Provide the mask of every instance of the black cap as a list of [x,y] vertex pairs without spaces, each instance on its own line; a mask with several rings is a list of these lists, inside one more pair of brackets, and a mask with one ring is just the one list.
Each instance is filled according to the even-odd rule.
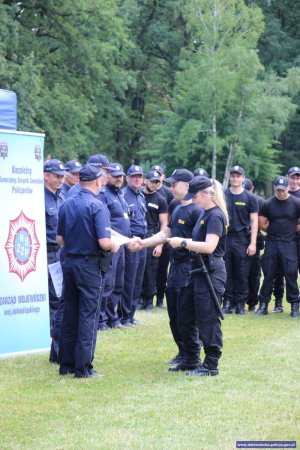
[[160,173],[160,176],[164,174],[165,173],[164,169],[160,166],[159,165],[155,165],[151,167],[152,172],[153,171],[156,171]]
[[277,176],[274,180],[274,189],[280,189],[284,190],[288,189],[289,183],[288,178],[283,176]]
[[208,174],[206,170],[202,168],[196,168],[193,173],[194,173],[194,176],[199,176],[197,175],[203,176],[207,176],[208,178]]
[[88,159],[87,163],[91,163],[96,164],[99,168],[103,168],[108,169],[109,167],[109,163],[108,159],[105,155],[101,154],[95,154],[97,155],[93,155]]
[[296,166],[291,168],[290,168],[287,173],[288,176],[293,176],[291,175],[299,174],[300,176],[300,168]]
[[184,169],[177,169],[172,173],[171,177],[164,179],[165,182],[171,183],[175,183],[179,181],[185,182],[189,182],[194,178],[193,173],[188,170],[183,168]]
[[80,171],[79,174],[80,181],[92,181],[101,177],[102,175],[101,171],[97,165],[98,164],[88,163],[84,165]]
[[69,160],[65,165],[66,170],[69,172],[73,173],[77,173],[81,170],[82,166],[82,164],[76,160]]
[[124,170],[121,164],[117,162],[113,162],[115,163],[111,163],[108,168],[110,173],[110,175],[118,177],[117,176],[125,175]]
[[155,170],[150,170],[152,171],[147,172],[145,176],[145,178],[151,181],[160,181],[160,176],[161,176],[159,172]]
[[204,176],[196,176],[191,181],[190,180],[188,193],[185,195],[184,200],[189,200],[193,198],[198,192],[203,190],[211,186],[212,186],[212,182],[208,177]]
[[245,170],[240,166],[236,165],[230,168],[230,173],[238,173],[242,175],[245,175]]
[[47,160],[44,164],[44,172],[49,173],[54,173],[60,175],[66,175],[66,169],[64,165],[64,163],[57,159],[49,159],[51,160]]
[[251,179],[247,178],[246,177],[242,184],[245,189],[249,191],[251,191],[251,190],[253,187],[253,183]]

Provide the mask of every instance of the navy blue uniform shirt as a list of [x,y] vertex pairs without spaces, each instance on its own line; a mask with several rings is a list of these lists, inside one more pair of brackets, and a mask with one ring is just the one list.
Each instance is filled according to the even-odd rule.
[[219,236],[219,241],[216,248],[213,253],[213,255],[218,256],[224,256],[226,247],[226,233],[227,221],[224,212],[217,206],[204,211],[204,213],[198,222],[193,231],[192,237],[193,241],[205,241],[207,234],[214,234]]
[[259,209],[258,203],[257,199],[254,194],[246,190],[239,194],[233,194],[229,188],[225,190],[225,197],[227,205],[229,217],[229,222],[228,233],[250,232],[250,213],[258,213]]
[[129,208],[126,202],[123,192],[119,189],[117,189],[113,186],[108,185],[103,187],[99,195],[99,199],[106,204],[110,213],[110,217],[111,225],[112,229],[116,231],[125,236],[130,237],[130,227],[129,212]]
[[60,210],[57,234],[63,236],[66,253],[77,255],[100,255],[100,246],[97,239],[111,238],[111,228],[108,209],[91,191],[82,187],[77,196],[72,196],[65,201]]
[[129,212],[130,224],[131,232],[132,236],[146,236],[147,232],[147,223],[145,217],[147,209],[144,194],[140,191],[135,192],[127,184],[122,190],[124,196],[129,208]]
[[57,245],[56,239],[58,219],[59,210],[61,206],[64,202],[64,198],[59,189],[55,194],[51,192],[48,188],[44,187],[45,201],[45,208],[46,230],[46,239],[48,244],[52,244]]

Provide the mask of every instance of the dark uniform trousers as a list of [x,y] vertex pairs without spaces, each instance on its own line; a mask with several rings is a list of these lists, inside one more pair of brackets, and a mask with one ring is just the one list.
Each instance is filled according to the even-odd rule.
[[261,272],[261,258],[260,251],[258,248],[255,254],[249,258],[250,261],[250,265],[248,277],[248,286],[249,290],[247,304],[250,306],[256,306],[258,303],[258,295],[260,286]]
[[88,376],[88,369],[92,368],[92,364],[96,343],[103,284],[103,277],[100,268],[100,258],[96,256],[92,256],[72,257],[67,255],[65,259],[64,270],[64,288],[65,308],[60,336],[59,349],[59,355],[62,369],[75,371],[75,376]]
[[[179,328],[183,339],[184,355],[187,360],[193,362],[197,360],[200,347],[200,343],[202,340],[205,355],[215,358],[220,358],[223,345],[221,325],[221,321],[215,309],[207,281],[204,275],[200,273],[192,275],[192,278],[188,285],[181,290],[181,307],[179,317]],[[226,272],[223,258],[214,258],[214,263],[215,269],[213,273],[209,273],[211,280],[220,303],[224,290],[226,278]]]
[[[119,323],[119,316],[117,312],[117,307],[121,301],[124,285],[124,273],[125,263],[124,246],[121,246],[117,252],[113,254],[111,267],[109,271],[105,274],[105,284],[103,296],[103,302],[106,306],[107,323],[112,326]],[[101,311],[103,309],[101,306]]]
[[224,296],[224,301],[230,301],[232,305],[236,305],[239,303],[245,305],[248,298],[248,276],[250,265],[250,258],[246,253],[247,248],[249,245],[249,238],[247,233],[242,232],[235,234],[228,233],[226,243],[226,253],[224,258],[226,266],[227,278]]
[[[50,325],[50,335],[52,336],[53,331],[53,327],[55,319],[58,309],[60,300],[57,296],[55,290],[49,270],[48,271],[48,276],[49,298],[49,303]],[[47,245],[47,264],[49,265],[60,261],[60,247],[54,244],[52,245]],[[53,249],[54,250],[48,250]]]
[[271,298],[273,286],[273,281],[279,269],[284,276],[286,283],[286,296],[289,303],[299,302],[299,291],[297,281],[298,275],[297,244],[296,240],[290,241],[285,241],[280,238],[271,238],[267,237],[264,255],[262,258],[262,269],[264,274],[264,278],[259,297],[259,302],[269,302]]
[[169,319],[170,328],[175,342],[177,344],[178,348],[180,354],[183,354],[183,346],[181,333],[180,333],[178,324],[179,320],[178,317],[180,313],[181,307],[181,300],[180,291],[181,289],[189,279],[189,273],[191,269],[191,265],[190,261],[182,262],[175,262],[171,261],[166,291],[166,296],[167,308]]
[[168,269],[170,261],[170,247],[168,244],[164,244],[161,256],[159,258],[159,263],[157,272],[156,289],[157,299],[158,303],[162,303],[165,293],[168,274]]

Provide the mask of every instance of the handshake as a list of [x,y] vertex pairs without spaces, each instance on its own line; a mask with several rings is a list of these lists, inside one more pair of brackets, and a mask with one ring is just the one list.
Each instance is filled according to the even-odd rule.
[[132,252],[137,252],[141,250],[143,248],[145,248],[143,244],[143,240],[139,237],[134,237],[130,239],[130,240],[126,245],[127,248]]

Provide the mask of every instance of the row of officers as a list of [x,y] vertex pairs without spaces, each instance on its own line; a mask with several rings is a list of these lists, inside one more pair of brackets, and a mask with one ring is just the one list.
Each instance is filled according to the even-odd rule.
[[[186,370],[188,375],[200,376],[217,375],[222,346],[221,316],[220,305],[223,301],[223,313],[246,315],[245,304],[251,312],[260,304],[254,314],[265,315],[273,292],[276,298],[275,311],[281,312],[285,280],[287,300],[291,305],[291,317],[299,317],[298,264],[297,252],[299,247],[297,225],[300,214],[300,170],[297,166],[289,169],[287,177],[279,176],[274,181],[274,196],[266,201],[252,193],[253,186],[241,166],[233,166],[230,170],[230,187],[224,191],[218,181],[209,179],[204,169],[196,169],[194,173],[186,169],[177,169],[164,181],[170,184],[170,189],[163,185],[164,172],[160,166],[154,166],[146,175],[140,165],[132,165],[125,174],[120,163],[109,163],[105,155],[93,155],[83,167],[76,161],[70,161],[65,165],[58,160],[49,160],[44,164],[48,265],[60,259],[63,267],[64,279],[63,296],[58,300],[49,277],[50,316],[52,341],[50,361],[60,363],[60,375],[74,373],[76,378],[98,377],[92,366],[98,328],[131,326],[136,323],[135,312],[138,307],[150,310],[153,306],[153,296],[157,295],[158,306],[161,306],[165,294],[172,335],[178,348],[178,354],[170,360],[170,371]],[[259,293],[261,265],[264,273],[264,279]],[[204,362],[200,361],[200,347],[205,353]],[[265,246],[264,255],[261,262],[260,250]],[[122,187],[126,175],[126,186]]]

